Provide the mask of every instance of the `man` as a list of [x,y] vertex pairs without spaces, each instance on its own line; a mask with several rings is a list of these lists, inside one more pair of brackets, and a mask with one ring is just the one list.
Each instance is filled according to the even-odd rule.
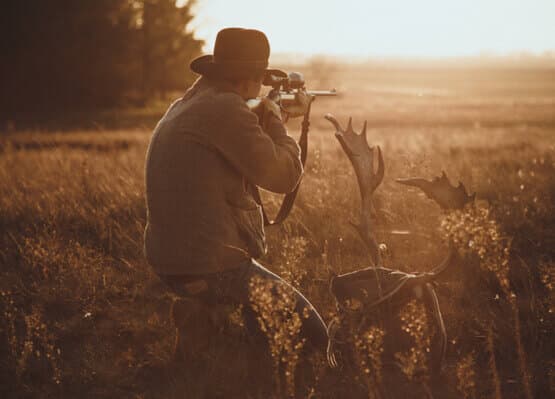
[[[228,27],[218,33],[213,54],[196,58],[190,68],[201,76],[182,98],[173,103],[156,127],[149,146],[146,162],[147,225],[145,231],[145,252],[148,262],[165,282],[183,297],[195,297],[210,307],[230,300],[244,305],[247,329],[256,329],[256,319],[249,305],[249,283],[254,275],[281,284],[288,284],[253,260],[267,252],[261,207],[253,197],[257,186],[276,193],[287,193],[293,191],[303,174],[298,145],[287,133],[281,119],[280,106],[265,98],[255,114],[247,107],[246,100],[258,97],[264,77],[273,71],[267,69],[270,49],[266,36],[260,31]],[[324,354],[327,343],[327,330],[321,318],[310,303],[297,291],[290,287],[300,313],[305,312],[301,333],[309,345]],[[305,113],[311,100],[307,94],[298,95],[293,116]]]

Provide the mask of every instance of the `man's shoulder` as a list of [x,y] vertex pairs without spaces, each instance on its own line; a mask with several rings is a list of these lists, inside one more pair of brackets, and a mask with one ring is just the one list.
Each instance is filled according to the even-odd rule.
[[245,102],[240,95],[232,92],[223,92],[215,90],[212,92],[206,94],[210,96],[209,100],[213,106],[221,109],[240,108],[246,109],[247,107]]
[[203,77],[198,80],[185,94],[181,99],[193,113],[202,115],[204,110],[208,111],[212,114],[217,113],[220,115],[225,114],[228,110],[239,109],[248,110],[246,103],[239,94],[229,91],[224,91],[214,82]]
[[168,108],[162,120],[170,120],[180,116],[184,117],[188,115],[194,114],[198,116],[205,115],[215,115],[224,116],[230,112],[233,113],[239,110],[249,110],[245,102],[238,94],[230,92],[219,92],[216,90],[209,89],[190,98],[180,98],[173,102]]

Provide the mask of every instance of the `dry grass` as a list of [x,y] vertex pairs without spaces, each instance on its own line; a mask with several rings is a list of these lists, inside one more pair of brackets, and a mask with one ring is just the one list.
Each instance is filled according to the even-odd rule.
[[[430,380],[431,388],[440,397],[499,398],[548,397],[554,388],[553,340],[555,217],[555,93],[553,71],[407,70],[353,67],[348,72],[333,65],[308,71],[307,78],[316,87],[336,86],[346,94],[335,100],[319,100],[314,105],[309,161],[296,207],[285,225],[268,229],[269,253],[262,262],[301,289],[329,322],[335,307],[326,287],[331,274],[350,271],[368,265],[368,257],[348,221],[357,218],[358,194],[354,175],[322,114],[333,111],[340,119],[353,114],[356,129],[366,118],[369,122],[368,140],[383,147],[387,175],[376,195],[378,240],[387,244],[386,266],[407,270],[429,270],[445,254],[444,234],[456,237],[467,249],[462,265],[443,276],[438,291],[450,341],[444,377]],[[198,362],[181,367],[170,360],[175,333],[168,311],[174,298],[150,271],[142,256],[142,235],[145,219],[143,172],[148,130],[52,133],[36,132],[5,134],[0,139],[0,393],[1,397],[244,397],[245,389],[254,397],[268,397],[268,383],[249,366],[260,356],[238,332],[213,339],[210,349]],[[436,206],[420,194],[393,183],[394,177],[435,176],[444,169],[452,181],[462,180],[469,189],[478,193],[479,207],[474,211],[445,219]],[[378,327],[361,333],[361,379],[381,380],[381,331]],[[409,371],[410,355],[422,364],[427,343],[417,308],[405,309],[405,320],[422,342],[403,361]],[[343,376],[342,383],[326,385],[325,380],[305,388],[318,397],[350,397],[354,376]],[[292,334],[287,348],[275,347],[275,355],[295,360],[301,344]],[[279,202],[275,196],[264,192],[271,214]],[[410,235],[391,234],[392,230],[410,230]],[[282,331],[295,333],[295,323]],[[296,381],[289,377],[287,392]],[[294,133],[299,127],[292,121],[290,128]]]

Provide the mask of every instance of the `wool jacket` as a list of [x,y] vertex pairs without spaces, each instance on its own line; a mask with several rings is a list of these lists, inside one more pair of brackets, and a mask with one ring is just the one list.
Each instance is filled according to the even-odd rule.
[[188,91],[185,96],[172,104],[155,128],[147,152],[145,171],[147,221],[144,237],[144,248],[147,261],[159,275],[196,275],[233,269],[251,257],[256,258],[264,254],[266,247],[261,208],[254,199],[252,193],[256,186],[277,193],[289,193],[296,187],[302,174],[299,148],[278,118],[268,113],[261,128],[257,115],[248,108],[243,98],[235,93],[222,90],[213,82],[202,76]]

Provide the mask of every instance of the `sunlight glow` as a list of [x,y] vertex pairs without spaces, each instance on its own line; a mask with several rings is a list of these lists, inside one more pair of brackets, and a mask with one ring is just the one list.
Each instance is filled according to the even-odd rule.
[[371,56],[460,56],[484,53],[504,54],[524,51],[538,53],[555,50],[555,0],[419,0],[341,0],[282,0],[273,2],[257,0],[200,0],[196,6],[196,17],[194,23],[198,37],[206,40],[205,52],[211,52],[217,31],[224,27],[236,26],[260,29],[268,35],[274,53],[292,53]]

